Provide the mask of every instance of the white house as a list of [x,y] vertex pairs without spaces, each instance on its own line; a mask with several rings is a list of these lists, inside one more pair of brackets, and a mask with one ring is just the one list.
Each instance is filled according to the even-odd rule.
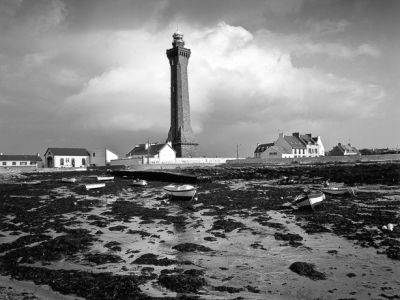
[[90,154],[86,149],[82,148],[48,148],[44,154],[45,162],[45,167],[50,168],[66,168],[83,167],[87,167],[90,162]]
[[0,167],[7,168],[14,168],[19,167],[23,168],[28,167],[32,167],[36,168],[40,166],[42,160],[39,154],[35,155],[8,155],[1,153],[0,154]]
[[[274,143],[258,145],[255,151],[255,158],[270,158],[274,157],[279,158],[310,157],[316,157],[325,155],[325,150],[320,136],[314,137],[310,134],[301,135],[297,132],[290,135],[285,135],[282,133],[280,133],[278,139]],[[276,146],[279,148],[272,148]]]
[[148,143],[135,145],[134,147],[126,156],[131,159],[140,159],[142,164],[155,163],[166,163],[170,162],[171,163],[175,162],[176,156],[176,151],[172,147],[171,142],[168,142],[164,144],[157,144],[159,143],[152,144]]
[[112,152],[106,148],[98,148],[90,152],[90,165],[93,166],[108,166],[111,160],[115,160],[119,158],[118,155]]

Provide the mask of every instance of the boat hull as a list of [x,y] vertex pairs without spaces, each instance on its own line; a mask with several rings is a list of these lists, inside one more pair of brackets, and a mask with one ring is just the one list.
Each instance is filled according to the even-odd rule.
[[295,198],[294,204],[300,209],[312,208],[311,209],[321,204],[325,198],[325,197],[324,193],[318,193],[314,194],[304,194],[299,196]]
[[114,177],[112,176],[107,177],[97,176],[97,181],[107,181],[114,180]]
[[192,186],[188,185],[178,186],[172,185],[168,185],[170,186],[166,186],[163,188],[165,192],[169,197],[173,199],[188,200],[192,199],[196,194],[196,188]]
[[139,181],[134,181],[132,182],[132,186],[147,186],[148,184],[146,180],[137,180]]
[[78,180],[75,178],[62,178],[61,181],[67,183],[74,183]]
[[104,183],[100,183],[96,184],[86,184],[84,185],[87,191],[88,190],[89,190],[101,188],[105,187],[107,185]]
[[353,195],[355,194],[353,189],[351,187],[341,188],[332,187],[328,188],[322,188],[321,191],[326,194],[333,195],[342,195],[349,194]]

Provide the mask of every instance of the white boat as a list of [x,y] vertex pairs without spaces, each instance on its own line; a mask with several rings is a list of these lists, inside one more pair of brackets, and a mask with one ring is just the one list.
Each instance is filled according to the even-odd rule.
[[70,183],[74,183],[78,180],[75,178],[62,178],[61,181],[63,182]]
[[144,186],[148,185],[148,182],[146,180],[142,180],[138,179],[137,180],[133,180],[132,185],[135,186]]
[[102,188],[106,186],[106,184],[104,183],[93,183],[91,184],[84,184],[84,185],[87,191],[88,190]]
[[41,184],[41,181],[39,180],[35,180],[33,181],[27,181],[21,182],[21,184],[28,185],[36,185]]
[[324,193],[332,195],[340,195],[349,194],[354,196],[355,194],[355,192],[353,188],[351,187],[324,187],[326,188],[321,188],[321,191]]
[[325,197],[324,193],[320,192],[310,192],[308,193],[304,193],[297,196],[295,198],[293,202],[298,208],[312,208],[312,209],[316,206],[321,204]]
[[174,184],[163,187],[163,188],[166,194],[170,196],[171,198],[182,199],[186,199],[190,200],[195,196],[196,192],[197,191],[195,187],[191,185],[172,185]]
[[99,181],[107,181],[114,180],[114,177],[112,176],[96,176],[98,182]]

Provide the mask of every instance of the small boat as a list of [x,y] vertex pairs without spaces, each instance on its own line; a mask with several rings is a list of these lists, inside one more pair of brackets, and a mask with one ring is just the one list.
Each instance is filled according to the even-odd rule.
[[148,185],[148,182],[146,180],[136,179],[138,180],[133,180],[132,185],[135,186],[144,186]]
[[61,181],[63,182],[70,183],[74,183],[78,180],[75,178],[62,178]]
[[106,184],[104,183],[94,183],[92,184],[84,184],[84,185],[87,191],[88,190],[102,188],[106,186]]
[[321,191],[326,194],[333,195],[342,195],[349,194],[355,196],[355,192],[353,188],[351,187],[323,187],[325,188],[321,188]]
[[107,181],[114,180],[114,176],[96,176],[98,182],[99,181]]
[[171,198],[186,200],[190,200],[195,196],[196,192],[197,191],[195,187],[191,185],[174,185],[172,184],[167,186],[163,187],[164,190],[167,195]]
[[303,193],[295,197],[293,204],[295,204],[299,209],[302,208],[312,208],[312,210],[315,206],[320,205],[325,198],[325,196],[323,192],[310,192],[306,193]]
[[21,182],[21,184],[28,185],[36,185],[41,184],[41,181],[39,180],[34,180],[32,181],[27,181]]

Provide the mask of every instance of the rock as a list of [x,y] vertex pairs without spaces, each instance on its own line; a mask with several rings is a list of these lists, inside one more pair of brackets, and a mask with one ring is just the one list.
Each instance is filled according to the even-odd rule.
[[300,275],[305,276],[313,280],[323,280],[327,279],[325,274],[315,270],[314,265],[309,263],[303,262],[296,262],[289,266],[292,271]]
[[201,277],[189,275],[190,274],[161,274],[158,279],[158,282],[165,287],[175,292],[180,293],[197,293],[199,289],[203,287],[206,283],[205,279]]
[[151,265],[166,266],[176,264],[178,263],[178,261],[166,258],[160,259],[158,259],[158,256],[150,253],[148,253],[143,255],[131,263],[136,264]]
[[214,251],[210,248],[205,246],[192,243],[184,243],[176,245],[173,247],[172,248],[181,252],[197,252],[195,251],[205,252]]

